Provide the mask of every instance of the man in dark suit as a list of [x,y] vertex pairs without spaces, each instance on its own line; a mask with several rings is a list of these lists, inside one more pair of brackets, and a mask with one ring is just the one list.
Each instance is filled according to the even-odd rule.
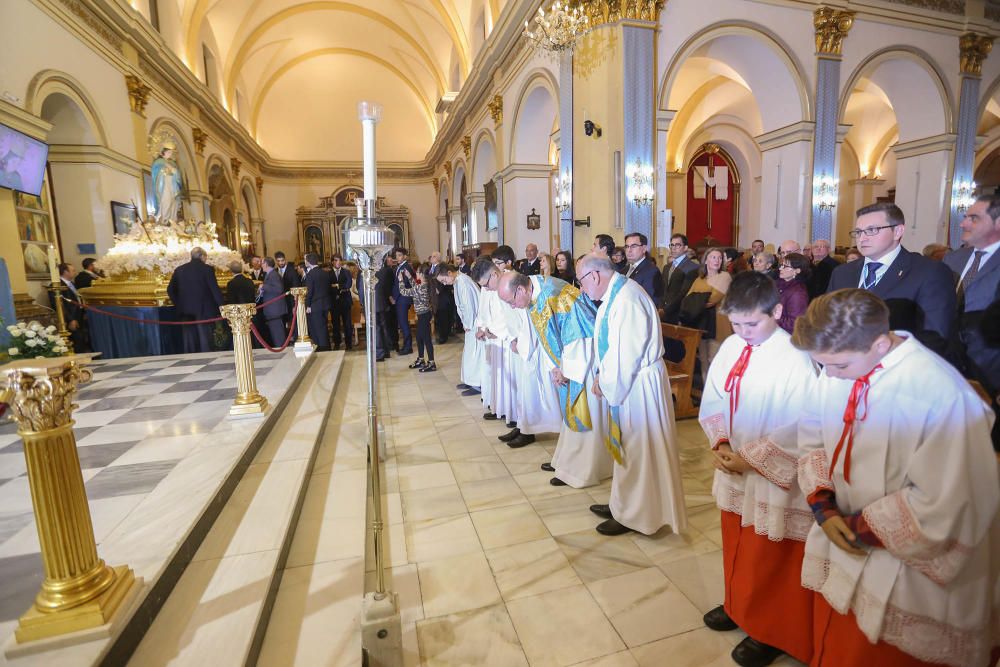
[[810,300],[826,293],[833,270],[841,264],[830,255],[831,245],[827,239],[821,239],[814,242],[812,246],[812,255],[813,265],[811,274],[807,282],[807,289]]
[[272,303],[268,303],[285,292],[283,281],[276,267],[276,259],[269,257],[265,257],[262,262],[264,277],[259,302],[263,304],[262,311],[271,345],[276,347],[284,343],[287,336],[287,329],[284,320],[288,312],[288,307],[286,299],[277,299]]
[[525,249],[525,258],[518,261],[515,268],[520,273],[524,275],[539,275],[541,270],[538,255],[538,249],[536,244],[528,243]]
[[309,335],[317,345],[317,351],[330,351],[330,343],[327,324],[331,303],[330,276],[325,270],[318,266],[320,257],[315,253],[306,253],[304,260],[305,264],[306,309]]
[[76,275],[74,279],[74,284],[77,289],[83,289],[92,286],[94,280],[102,277],[93,270],[96,260],[93,258],[85,258],[82,262],[83,271]]
[[441,254],[436,251],[429,256],[428,261],[431,266],[428,276],[430,283],[435,320],[436,342],[440,344],[446,344],[455,327],[455,322],[457,311],[454,295],[454,289],[452,285],[446,285],[437,280],[442,271],[444,266],[441,262]]
[[[302,285],[300,278],[295,266],[287,261],[285,254],[281,251],[277,251],[274,256],[275,264],[275,268],[282,280],[283,287],[285,292],[294,287],[298,287]],[[287,303],[286,308],[285,323],[287,328],[290,323],[291,315],[295,308],[295,301],[293,296],[289,295],[285,298]]]
[[228,268],[232,272],[233,276],[227,284],[225,299],[226,304],[241,304],[254,303],[256,298],[256,288],[252,280],[243,273],[243,267],[241,261],[235,260],[230,263]]
[[402,348],[398,351],[402,355],[412,354],[412,337],[408,319],[409,311],[413,301],[412,297],[405,296],[400,292],[400,288],[412,289],[415,283],[415,275],[408,261],[408,251],[404,248],[397,248],[394,252],[397,264],[392,287],[392,297],[395,308],[397,323],[403,337]]
[[[68,263],[61,263],[58,268],[60,276],[61,287],[60,294],[62,298],[61,305],[67,330],[70,332],[70,340],[75,353],[85,352],[89,350],[89,336],[87,330],[85,312],[78,292],[74,282],[76,274],[75,267]],[[49,294],[50,304],[54,310],[56,305],[51,291]]]
[[[390,337],[390,326],[389,317],[395,311],[390,301],[395,269],[393,259],[387,256],[385,262],[375,275],[376,281],[374,293],[373,308],[376,320],[375,327],[376,361],[383,361],[390,356],[392,345]],[[366,294],[363,275],[360,271],[357,278],[357,288],[362,307],[364,310]],[[370,325],[366,322],[366,327]]]
[[661,304],[661,320],[674,325],[679,323],[678,317],[681,303],[697,276],[699,265],[688,257],[688,238],[682,234],[675,234],[670,238],[669,249],[669,258],[661,273],[662,281],[664,285],[663,298]]
[[[953,348],[958,366],[966,376],[981,383],[991,397],[1000,393],[1000,347],[990,344],[985,335],[983,324],[992,311],[988,311],[1000,290],[1000,195],[980,196],[967,210],[961,224],[961,239],[965,246],[945,256],[943,261],[954,273],[958,302],[958,309]],[[1000,452],[1000,413],[993,429],[993,445]]]
[[[167,289],[168,295],[175,307],[181,321],[191,321],[211,319],[220,316],[219,307],[225,302],[212,268],[205,263],[206,252],[200,247],[191,249],[191,258],[189,262],[178,267],[173,273]],[[211,348],[213,325],[209,323],[202,324],[182,326],[185,353],[210,352]]]
[[333,341],[335,349],[340,349],[342,338],[348,351],[353,348],[353,325],[351,316],[353,301],[351,290],[353,282],[350,270],[343,266],[343,261],[341,255],[333,255],[333,266],[330,275],[331,290],[334,294],[332,309]]
[[642,233],[635,232],[626,235],[624,248],[629,265],[625,276],[640,284],[656,305],[662,301],[663,289],[663,283],[660,272],[647,255],[648,238]]
[[951,270],[945,264],[931,260],[918,253],[908,251],[901,245],[905,220],[902,212],[894,203],[882,202],[858,209],[855,227],[850,234],[864,258],[837,267],[832,273],[828,292],[846,288],[861,288],[870,290],[885,301],[890,311],[890,326],[895,330],[901,329],[911,332],[925,345],[942,355],[946,354],[948,342],[956,311],[956,298]]
[[255,255],[251,258],[250,265],[250,270],[249,275],[250,279],[256,282],[262,282],[264,278],[264,272],[262,268],[261,257]]

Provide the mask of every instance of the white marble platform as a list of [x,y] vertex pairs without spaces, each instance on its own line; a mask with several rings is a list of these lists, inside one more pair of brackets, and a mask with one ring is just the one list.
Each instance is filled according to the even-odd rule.
[[[94,380],[79,391],[75,430],[94,523],[99,555],[111,565],[128,564],[144,582],[140,595],[143,601],[122,634],[124,638],[147,626],[182,568],[187,563],[262,444],[267,433],[279,421],[286,402],[316,356],[299,357],[290,351],[278,355],[259,351],[255,354],[259,388],[273,408],[264,419],[226,420],[235,392],[235,370],[231,352],[121,360],[94,363]],[[0,578],[6,583],[0,590],[0,636],[12,635],[17,617],[27,609],[41,580],[41,564],[19,438],[13,425],[0,429]],[[111,638],[17,659],[0,655],[0,665],[96,665],[111,650],[111,658],[132,648]]]

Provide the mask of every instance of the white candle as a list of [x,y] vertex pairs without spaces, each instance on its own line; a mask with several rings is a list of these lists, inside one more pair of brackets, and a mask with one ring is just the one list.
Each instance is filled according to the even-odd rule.
[[60,275],[58,269],[58,264],[56,254],[56,247],[51,243],[48,247],[48,257],[51,281],[51,282],[56,284],[60,282]]
[[376,175],[375,140],[375,125],[380,120],[381,108],[377,103],[363,101],[358,104],[359,117],[363,126],[363,149],[364,197],[366,201],[373,201],[377,200]]

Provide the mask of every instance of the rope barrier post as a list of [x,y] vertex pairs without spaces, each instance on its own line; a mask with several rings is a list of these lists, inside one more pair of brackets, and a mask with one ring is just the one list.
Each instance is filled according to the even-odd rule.
[[307,317],[305,299],[307,292],[307,287],[294,287],[289,290],[295,300],[296,315],[298,323],[297,326],[298,337],[293,349],[297,354],[313,352],[314,347],[308,331]]
[[16,641],[5,648],[8,657],[23,655],[38,650],[31,642],[76,633],[61,640],[67,643],[86,642],[106,631],[97,630],[130,606],[141,586],[141,581],[127,565],[109,566],[98,555],[89,507],[73,430],[73,400],[78,384],[91,380],[92,372],[82,366],[89,362],[87,355],[17,361],[5,366],[0,382],[0,401],[8,404],[22,440],[44,574],[44,579],[31,607],[21,616],[14,634]]
[[62,303],[62,286],[61,282],[54,282],[49,285],[47,289],[51,293],[57,320],[56,324],[59,336],[63,339],[64,344],[71,350],[74,349],[71,340],[71,335],[67,328],[64,313],[64,307]]
[[257,389],[250,335],[250,327],[257,308],[254,304],[231,304],[220,307],[220,312],[228,321],[232,332],[237,384],[237,395],[229,411],[229,419],[263,416],[269,407],[267,399],[258,393]]

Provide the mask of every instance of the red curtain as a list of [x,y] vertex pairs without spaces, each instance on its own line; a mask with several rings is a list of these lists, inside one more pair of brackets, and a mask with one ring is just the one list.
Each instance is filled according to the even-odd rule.
[[[695,246],[710,236],[713,240],[712,245],[733,246],[736,219],[734,177],[732,170],[728,170],[728,197],[723,200],[716,200],[714,189],[705,188],[705,198],[699,199],[694,198],[695,178],[695,167],[704,166],[718,167],[726,165],[725,159],[717,155],[705,153],[694,161],[687,174],[687,237],[691,246]],[[711,220],[709,220],[709,207],[711,207]]]

